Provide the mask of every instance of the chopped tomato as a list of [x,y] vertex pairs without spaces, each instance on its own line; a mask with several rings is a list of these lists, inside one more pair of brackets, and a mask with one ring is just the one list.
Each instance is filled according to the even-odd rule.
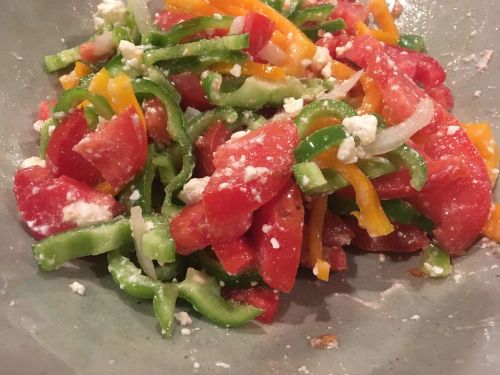
[[52,109],[55,105],[56,104],[56,100],[55,99],[51,100],[47,99],[39,103],[38,108],[38,117],[37,115],[38,120],[46,120],[51,117]]
[[364,251],[381,252],[396,252],[400,253],[417,251],[428,245],[429,241],[425,232],[418,228],[412,225],[402,224],[394,224],[395,230],[391,234],[374,238],[370,237],[366,231],[360,227],[355,219],[351,218],[346,218],[346,222],[355,233],[356,234],[353,240],[352,244]]
[[445,109],[449,111],[453,108],[454,102],[453,94],[449,88],[443,84],[434,87],[426,90],[427,94],[431,97]]
[[102,193],[76,180],[66,176],[55,178],[47,168],[35,167],[17,170],[14,183],[14,192],[16,197],[18,209],[23,220],[28,227],[32,235],[38,240],[42,239],[51,235],[71,229],[77,226],[74,222],[64,221],[63,210],[68,204],[80,201],[96,204],[107,208],[112,215],[120,212],[120,206],[111,195]]
[[182,22],[193,18],[193,16],[189,14],[185,13],[181,13],[173,12],[166,10],[162,10],[157,16],[155,20],[155,24],[164,31],[169,31],[173,27],[178,24]]
[[213,245],[212,248],[224,269],[227,273],[235,275],[244,272],[254,265],[256,260],[256,254],[255,250],[250,243],[248,237],[241,237],[233,241]]
[[325,247],[323,256],[331,266],[330,271],[343,271],[348,269],[347,260],[347,255],[344,249],[340,246],[334,246],[332,247]]
[[[214,241],[225,242],[224,234],[227,229],[243,217],[244,218],[273,198],[282,188],[289,178],[294,160],[293,151],[298,139],[296,126],[289,120],[285,120],[269,124],[242,137],[224,144],[214,153],[214,164],[217,169],[212,176],[203,194],[203,202],[211,231]],[[218,238],[219,234],[224,237]]]
[[325,215],[325,219],[323,227],[323,245],[327,247],[342,246],[349,245],[354,237],[354,233],[344,221],[338,216],[327,210]]
[[222,290],[222,294],[224,298],[233,300],[233,301],[244,304],[249,304],[265,311],[260,316],[256,318],[259,322],[271,324],[274,320],[278,311],[279,303],[279,293],[265,287],[256,287],[248,289],[241,289],[225,287]]
[[205,111],[213,108],[213,106],[207,99],[200,82],[200,75],[189,72],[184,72],[184,73],[173,75],[169,77],[172,83],[182,97],[181,105],[184,109],[188,107],[196,108],[201,111]]
[[170,224],[170,231],[176,245],[176,252],[182,255],[188,255],[193,252],[207,247],[211,242],[209,236],[208,225],[206,221],[203,205],[199,202],[185,207],[183,209],[179,214],[174,217]]
[[82,110],[77,110],[64,118],[54,131],[47,146],[47,153],[46,158],[47,166],[56,177],[63,175],[68,176],[92,186],[97,184],[102,181],[102,177],[97,169],[79,154],[72,149],[77,144],[90,132],[84,115]]
[[145,130],[132,106],[114,119],[98,128],[97,131],[87,134],[73,149],[91,163],[114,188],[119,189],[132,180],[143,167],[147,158],[147,138]]
[[171,138],[167,130],[167,116],[164,105],[162,103],[157,97],[153,99],[148,99],[144,101],[142,107],[143,107],[147,131],[149,136],[155,141],[162,144],[167,145],[171,143]]
[[279,194],[255,213],[252,229],[252,236],[258,255],[258,270],[264,281],[272,288],[289,293],[293,287],[300,259],[304,221],[304,209],[300,190],[296,184],[290,180]]
[[213,162],[214,156],[213,157],[215,151],[230,138],[231,133],[222,121],[217,121],[206,131],[204,135],[200,136],[195,142],[196,168],[196,175],[199,177],[210,176],[215,172],[215,167]]
[[101,62],[107,58],[112,52],[112,51],[105,50],[101,51],[101,50],[97,48],[95,41],[87,41],[89,42],[82,43],[79,48],[80,56],[81,60],[88,63],[97,63]]
[[355,26],[357,22],[364,22],[367,18],[369,14],[367,7],[363,4],[357,3],[347,0],[338,0],[334,11],[331,16],[332,19],[343,18],[346,24],[347,28],[347,32],[351,34],[355,34],[356,28]]
[[243,31],[243,33],[249,33],[249,46],[248,51],[252,56],[256,56],[265,46],[271,39],[273,34],[276,29],[275,23],[265,16],[255,12],[250,12],[245,15],[245,21]]

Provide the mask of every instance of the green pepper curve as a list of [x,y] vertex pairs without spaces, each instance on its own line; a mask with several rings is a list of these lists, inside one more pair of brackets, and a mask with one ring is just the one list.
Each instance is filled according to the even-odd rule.
[[50,118],[46,120],[45,120],[44,124],[41,128],[40,133],[40,158],[45,160],[46,156],[47,147],[50,140],[50,130],[49,132],[50,127],[54,127],[58,124],[54,118]]
[[184,72],[201,73],[210,68],[210,66],[218,63],[231,64],[241,64],[247,60],[248,60],[248,55],[240,51],[226,50],[220,50],[216,51],[211,51],[200,54],[202,55],[182,58],[167,61],[160,63],[161,67],[171,75],[179,74]]
[[89,101],[95,108],[97,114],[105,119],[110,120],[114,116],[114,112],[106,99],[102,96],[94,94],[82,87],[77,87],[66,91],[61,94],[52,112],[56,113],[60,112],[67,113],[72,109],[85,100]]
[[423,273],[429,277],[437,278],[446,277],[451,273],[452,269],[450,255],[436,244],[431,243],[423,249],[421,256],[420,263],[420,269]]
[[52,73],[64,68],[65,68],[74,63],[80,59],[80,47],[79,46],[64,50],[52,55],[45,56],[44,61],[44,67],[48,73]]
[[173,334],[174,322],[174,315],[176,302],[178,295],[178,289],[174,285],[165,283],[156,288],[153,300],[153,309],[157,320],[161,328],[161,334],[168,337]]
[[316,41],[319,37],[319,31],[334,33],[345,29],[346,27],[345,21],[341,18],[321,23],[319,26],[309,27],[304,27],[300,30],[310,39]]
[[182,98],[170,81],[169,81],[164,73],[157,67],[152,66],[148,68],[147,73],[148,78],[164,89],[172,98],[175,102],[179,104]]
[[340,125],[335,125],[321,129],[304,138],[296,147],[294,152],[297,163],[311,160],[328,149],[339,146],[347,136],[345,129]]
[[157,260],[160,265],[162,265],[175,262],[175,244],[170,233],[168,220],[164,216],[156,215],[152,215],[145,218],[146,225],[152,226],[142,237],[143,244],[143,252],[146,257],[153,260]]
[[330,4],[323,4],[319,5],[310,7],[297,11],[294,15],[289,18],[296,26],[300,27],[304,24],[310,22],[316,22],[318,23],[327,20],[332,13],[335,7]]
[[426,48],[426,46],[424,38],[418,35],[406,34],[401,34],[398,43],[399,46],[419,52],[425,52]]
[[128,199],[130,194],[127,194],[126,206],[140,206],[143,214],[150,214],[152,210],[152,186],[155,175],[155,167],[153,163],[153,160],[156,155],[155,147],[152,144],[148,146],[148,154],[146,162],[142,170],[132,182],[128,193],[132,193],[134,189],[137,190],[139,194],[139,198],[131,203],[131,205],[127,204],[130,200]]

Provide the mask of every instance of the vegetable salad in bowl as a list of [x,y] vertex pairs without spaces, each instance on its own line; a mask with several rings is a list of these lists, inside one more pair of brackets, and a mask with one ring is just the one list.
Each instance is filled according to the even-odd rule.
[[[394,20],[403,11],[398,3],[390,9],[384,0],[354,1],[165,0],[165,9],[154,15],[144,0],[103,0],[93,17],[95,35],[81,45],[45,57],[44,66],[49,73],[60,72],[61,95],[41,103],[34,127],[40,134],[40,154],[23,161],[15,177],[14,189],[20,216],[36,242],[32,250],[41,271],[53,271],[74,258],[106,254],[109,270],[119,289],[138,299],[151,300],[163,336],[173,334],[176,300],[185,299],[206,319],[222,327],[243,326],[254,319],[270,324],[278,313],[280,293],[289,293],[294,287],[299,267],[307,269],[319,280],[327,282],[331,273],[348,269],[346,250],[353,248],[369,252],[421,253],[420,267],[411,271],[414,276],[445,277],[452,271],[451,257],[463,256],[480,236],[500,240],[500,210],[492,202],[492,190],[498,174],[499,152],[488,123],[463,124],[451,114],[453,95],[445,83],[446,74],[439,62],[427,54],[422,36],[400,34]],[[72,284],[75,293],[86,293],[81,285]]]

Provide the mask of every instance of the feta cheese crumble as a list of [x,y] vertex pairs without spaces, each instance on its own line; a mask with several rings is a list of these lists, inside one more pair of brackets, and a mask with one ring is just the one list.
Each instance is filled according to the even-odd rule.
[[326,64],[332,60],[330,53],[328,49],[324,47],[318,46],[316,49],[315,55],[313,57],[311,65],[311,68],[316,71],[321,71]]
[[349,164],[355,163],[358,159],[356,153],[356,147],[354,138],[351,135],[343,140],[338,149],[337,154],[337,158],[344,163]]
[[132,201],[136,201],[140,199],[141,197],[141,196],[140,192],[136,189],[136,191],[135,189],[129,197],[129,200]]
[[174,316],[177,321],[182,325],[180,326],[188,326],[192,324],[192,320],[187,312],[181,311],[182,312],[175,313]]
[[207,176],[202,178],[193,178],[186,183],[183,188],[181,192],[178,194],[178,198],[182,200],[184,203],[189,204],[196,203],[201,201],[203,192],[205,189],[210,179],[211,178]]
[[104,28],[106,24],[114,25],[117,24],[123,24],[127,13],[127,9],[125,5],[122,1],[118,0],[104,0],[99,4],[97,6],[97,12],[93,16],[93,20],[94,26],[96,30],[100,30]]
[[121,40],[118,48],[121,53],[123,57],[123,62],[128,66],[137,69],[142,69],[142,58],[144,50],[142,46],[137,46],[130,42],[125,40]]
[[272,245],[273,249],[279,249],[280,247],[280,245],[278,241],[275,237],[274,237],[270,239],[271,247]]
[[69,284],[70,289],[75,293],[82,296],[85,295],[86,287],[80,283],[76,281],[72,282],[74,283]]
[[362,115],[358,116],[348,117],[343,120],[342,124],[349,133],[359,139],[361,145],[366,145],[371,143],[375,141],[377,131],[377,127],[378,121],[376,117],[372,115]]
[[41,159],[41,158],[34,156],[33,156],[22,161],[20,165],[21,168],[23,169],[35,166],[46,167],[46,161]]
[[268,224],[264,224],[263,226],[262,224],[262,229],[261,229],[263,233],[267,233],[265,234],[269,233],[272,228],[272,226]]
[[191,334],[191,330],[187,328],[182,328],[181,330],[181,334],[187,336]]
[[220,361],[217,361],[215,364],[216,367],[219,367],[227,369],[231,367],[230,364]]
[[37,121],[33,123],[33,129],[36,131],[40,133],[43,126],[44,126],[45,122],[44,120],[37,120]]
[[454,125],[450,125],[449,127],[448,125],[447,131],[447,135],[453,135],[461,128],[458,126]]
[[248,130],[244,131],[239,131],[232,134],[230,140],[235,140],[240,138],[246,135],[251,132]]
[[269,172],[269,169],[264,167],[258,167],[248,166],[245,168],[244,175],[244,182],[247,182],[252,181]]
[[242,68],[241,70],[241,65],[237,64],[234,64],[232,68],[229,70],[230,74],[237,78],[241,76]]
[[296,99],[292,97],[288,98],[285,98],[283,107],[286,113],[291,114],[295,114],[299,112],[303,107],[304,106],[304,102],[303,98]]
[[63,208],[63,221],[76,223],[79,227],[80,226],[88,225],[104,221],[111,220],[113,217],[112,213],[107,207],[99,205],[95,203],[88,203],[82,200],[78,200],[69,204]]

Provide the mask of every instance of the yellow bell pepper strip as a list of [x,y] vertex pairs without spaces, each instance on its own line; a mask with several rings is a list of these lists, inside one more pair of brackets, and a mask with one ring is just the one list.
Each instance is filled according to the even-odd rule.
[[281,32],[279,30],[275,30],[271,38],[272,42],[275,44],[284,51],[287,52],[289,47],[289,43],[290,43],[286,36]]
[[496,242],[500,242],[500,204],[496,203],[492,208],[492,212],[488,221],[482,232],[486,237]]
[[107,69],[104,68],[97,72],[89,83],[88,90],[93,93],[105,97],[110,104],[112,102],[107,87],[108,87],[108,83],[111,78],[111,76]]
[[327,207],[328,199],[328,195],[323,195],[317,197],[313,200],[309,225],[309,232],[308,245],[309,249],[308,258],[310,265],[314,267],[313,272],[317,278],[323,281],[329,281],[330,264],[323,259],[323,239],[322,237],[324,221]]
[[[289,75],[301,75],[306,68],[301,64],[304,59],[312,59],[316,51],[316,47],[312,41],[307,38],[298,27],[289,20],[274,9],[258,0],[239,0],[238,6],[245,9],[247,13],[250,11],[257,12],[267,17],[275,23],[278,30],[287,36],[290,35],[288,53],[289,51],[289,59],[283,67]],[[230,15],[237,16],[242,14],[229,13]],[[213,0],[209,0],[211,4]]]
[[467,133],[468,137],[478,150],[481,156],[484,160],[486,164],[488,172],[492,185],[495,184],[498,174],[498,168],[500,161],[499,149],[494,137],[494,135],[491,127],[488,123],[484,122],[475,124],[471,123],[462,125],[463,130]]
[[85,77],[92,72],[91,68],[83,62],[77,61],[73,70],[69,74],[63,75],[59,78],[60,83],[64,90],[68,90],[78,86],[81,78]]
[[[263,64],[257,63],[251,61],[247,61],[241,64],[241,74],[245,76],[256,76],[260,78],[276,81],[283,80],[286,78],[286,73],[282,68],[267,64]],[[220,73],[228,75],[230,71],[234,65],[232,64],[218,63],[220,64],[215,64],[210,67],[210,70],[216,71]]]
[[164,0],[165,8],[173,12],[188,13],[194,16],[207,16],[212,14],[217,13],[217,9],[215,9],[209,4],[208,0],[188,0],[190,1],[182,0]]
[[210,5],[224,13],[229,14],[235,16],[243,16],[247,14],[248,12],[247,10],[237,5],[233,4],[229,1],[225,0],[208,0],[210,4]]
[[392,16],[385,1],[386,0],[370,0],[368,3],[368,9],[373,15],[377,24],[378,24],[381,30],[371,29],[370,31],[373,36],[379,40],[384,42],[388,44],[397,45],[400,37],[399,32]]
[[121,73],[108,81],[107,90],[111,99],[111,105],[116,113],[120,114],[126,110],[131,106],[133,106],[137,113],[142,124],[146,126],[145,118],[140,105],[136,98],[130,77],[124,73]]
[[339,172],[345,180],[347,180],[354,188],[356,195],[356,202],[361,211],[352,213],[358,220],[359,225],[366,230],[371,237],[377,237],[389,234],[394,231],[394,227],[383,210],[381,204],[374,187],[369,179],[361,171],[355,164],[345,164],[338,160],[336,153],[336,149],[330,149],[317,157],[323,167],[333,168]]

